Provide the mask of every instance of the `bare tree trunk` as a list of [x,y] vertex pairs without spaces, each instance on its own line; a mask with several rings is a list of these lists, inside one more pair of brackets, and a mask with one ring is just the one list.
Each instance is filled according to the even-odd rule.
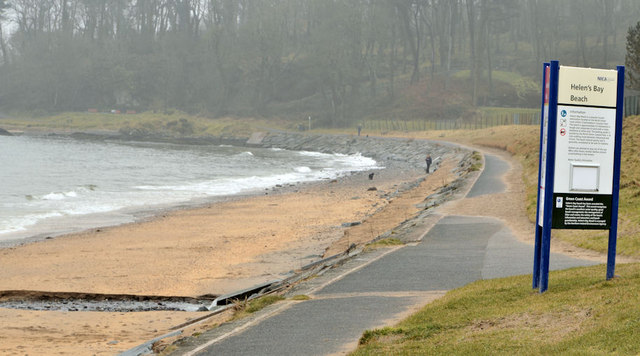
[[488,25],[485,30],[486,32],[486,40],[487,62],[487,70],[489,89],[489,96],[490,98],[493,94],[493,90],[492,71],[492,61],[491,48],[490,33]]
[[395,96],[395,92],[394,88],[395,82],[396,56],[397,58],[396,37],[396,28],[394,23],[391,29],[391,48],[389,52],[389,71],[390,71],[389,75],[390,79],[389,80],[388,92],[389,98],[393,100]]
[[454,41],[453,5],[450,1],[449,3],[448,8],[448,29],[447,33],[448,39],[448,43],[446,59],[446,70],[445,89],[448,88],[449,83],[451,74],[451,60]]
[[417,83],[420,79],[419,67],[420,61],[421,45],[422,41],[421,34],[422,33],[421,28],[421,23],[420,19],[421,15],[421,11],[418,4],[415,10],[414,14],[415,32],[415,48],[413,64],[414,67],[412,75],[411,83]]
[[579,31],[578,29],[579,37],[579,49],[582,59],[582,64],[585,68],[586,67],[588,66],[587,62],[586,47],[586,39],[585,37],[583,24],[585,20],[584,17],[584,12],[580,11]]
[[[481,48],[486,51],[487,57],[487,62],[486,66],[489,90],[489,94],[485,96],[485,100],[484,104],[486,105],[486,98],[491,97],[493,93],[492,70],[491,42],[490,24],[489,13],[492,10],[487,8],[486,0],[482,0],[481,5],[481,22],[480,29],[482,37],[481,41]],[[482,49],[479,54],[482,55]]]
[[473,0],[467,0],[466,3],[468,20],[471,56],[470,57],[470,78],[472,82],[472,106],[476,106],[477,96],[477,72],[476,53],[475,49],[476,45],[475,40],[475,12]]
[[447,73],[449,73],[451,69],[451,61],[453,46],[454,38],[454,34],[453,11],[453,6],[450,2],[448,8],[449,12],[448,14],[449,20],[448,43],[446,63],[446,67]]
[[435,34],[432,32],[430,36],[431,40],[431,50],[432,48],[431,55],[431,60],[430,79],[434,81],[435,73],[436,51],[436,49]]
[[8,63],[8,58],[7,51],[3,36],[2,24],[0,21],[0,50],[2,53],[2,63],[4,64]]
[[419,68],[420,46],[420,36],[418,17],[419,19],[419,11],[416,11],[413,16],[416,21],[415,25],[416,29],[414,39],[414,34],[411,28],[411,17],[409,13],[411,11],[410,6],[405,3],[398,3],[397,8],[402,21],[406,38],[412,57],[413,70],[410,83],[413,84],[419,81]]
[[613,7],[614,3],[612,1],[608,1],[604,0],[603,3],[604,8],[603,25],[603,67],[606,67],[608,63],[608,57],[609,49],[608,40],[612,29]]

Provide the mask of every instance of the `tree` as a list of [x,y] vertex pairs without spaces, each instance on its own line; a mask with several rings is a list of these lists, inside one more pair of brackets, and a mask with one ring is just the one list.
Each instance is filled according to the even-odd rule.
[[603,55],[603,67],[606,67],[608,60],[609,48],[609,44],[608,40],[612,32],[613,25],[614,1],[609,1],[603,0],[602,5],[604,8],[604,16],[602,16],[602,31],[603,39],[602,43]]
[[633,27],[629,28],[627,36],[626,48],[627,52],[625,58],[625,63],[628,80],[628,86],[634,89],[640,89],[640,21]]
[[397,0],[396,5],[397,12],[402,25],[406,41],[409,47],[412,57],[412,61],[413,69],[411,79],[411,84],[417,83],[420,79],[419,69],[420,65],[421,46],[423,39],[423,31],[422,27],[423,23],[423,6],[422,1],[416,0]]
[[478,73],[477,75],[478,67],[476,53],[476,14],[474,0],[466,0],[466,7],[468,26],[469,35],[470,55],[470,78],[472,82],[471,85],[471,102],[472,106],[476,106],[477,94],[477,83]]
[[[346,125],[399,103],[397,93],[405,93],[404,87],[425,80],[425,88],[438,94],[439,87],[431,84],[443,81],[447,90],[463,90],[451,115],[456,115],[459,103],[519,105],[506,90],[504,71],[520,74],[526,84],[537,83],[539,62],[555,58],[569,66],[622,61],[623,33],[640,18],[640,3],[636,0],[185,0],[0,0],[0,34],[0,92],[1,102],[7,109],[44,111],[128,108],[139,110],[176,109],[222,115],[307,117],[308,113],[330,125]],[[424,112],[424,118],[441,114]],[[457,74],[471,71],[469,78]],[[5,33],[11,22],[11,34]]]
[[4,40],[3,30],[4,12],[8,5],[5,0],[0,0],[0,51],[2,55],[2,63],[6,63],[7,61],[7,51],[6,46]]

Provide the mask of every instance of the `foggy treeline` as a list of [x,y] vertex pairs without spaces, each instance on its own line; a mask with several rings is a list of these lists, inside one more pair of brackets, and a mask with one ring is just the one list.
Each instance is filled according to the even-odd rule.
[[480,100],[479,89],[491,91],[494,71],[515,72],[538,83],[542,62],[558,58],[562,64],[609,68],[624,63],[626,30],[640,19],[640,3],[636,0],[0,0],[3,21],[0,45],[0,106],[6,110],[36,110],[51,111],[99,109],[167,110],[176,109],[220,115],[319,115],[329,124],[351,120],[395,99],[402,88],[425,81],[446,83],[457,73],[468,71],[466,92],[470,106],[488,104],[486,93]]

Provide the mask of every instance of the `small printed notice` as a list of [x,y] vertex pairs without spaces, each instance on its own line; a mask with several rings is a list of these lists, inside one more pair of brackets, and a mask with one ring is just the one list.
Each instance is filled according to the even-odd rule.
[[555,169],[554,192],[560,193],[591,192],[601,194],[611,194],[612,190],[615,132],[615,109],[566,106],[558,105],[558,132],[556,140],[556,154]]
[[570,229],[574,228],[587,229],[606,229],[610,227],[611,207],[611,195],[592,195],[588,196],[572,194],[555,194],[556,205],[553,213],[552,228],[561,228]]
[[569,159],[579,159],[592,160],[599,155],[606,154],[610,151],[611,140],[615,123],[615,110],[586,110],[570,110],[572,116],[567,121],[568,130],[571,134],[568,138],[568,147]]

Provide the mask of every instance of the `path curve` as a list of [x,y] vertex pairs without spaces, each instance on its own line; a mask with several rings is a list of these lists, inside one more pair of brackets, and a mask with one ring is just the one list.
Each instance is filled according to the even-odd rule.
[[[533,262],[533,247],[517,238],[503,220],[475,210],[467,214],[460,213],[465,209],[454,209],[446,206],[437,210],[433,218],[438,219],[434,226],[425,232],[420,242],[400,247],[378,250],[359,256],[313,280],[295,287],[289,294],[304,294],[310,296],[310,300],[281,302],[267,308],[256,316],[206,332],[196,340],[189,340],[174,354],[189,355],[266,355],[305,354],[322,355],[345,354],[357,347],[357,341],[365,330],[393,324],[450,290],[477,280],[531,273]],[[461,208],[466,202],[482,197],[492,199],[505,194],[511,188],[502,178],[512,169],[512,165],[496,155],[486,154],[484,170],[463,199],[450,203]],[[551,257],[551,269],[593,265],[594,261],[574,258],[554,252]]]

